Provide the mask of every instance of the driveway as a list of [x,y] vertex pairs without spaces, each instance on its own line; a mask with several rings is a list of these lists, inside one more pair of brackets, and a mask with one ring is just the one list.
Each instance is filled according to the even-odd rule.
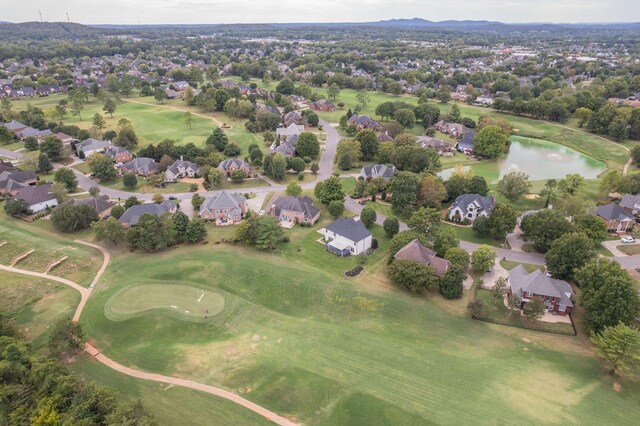
[[495,266],[493,267],[491,272],[486,272],[482,277],[483,283],[482,287],[486,289],[490,289],[494,287],[495,282],[501,277],[508,279],[509,272],[500,264],[501,257],[497,257],[495,261]]
[[614,257],[625,257],[629,256],[627,255],[618,249],[617,246],[622,245],[622,243],[617,239],[618,240],[614,240],[604,241],[600,244],[607,249],[612,253]]
[[522,248],[525,242],[522,238],[523,233],[519,227],[515,227],[515,231],[507,235],[507,240],[510,246],[512,251],[523,252]]

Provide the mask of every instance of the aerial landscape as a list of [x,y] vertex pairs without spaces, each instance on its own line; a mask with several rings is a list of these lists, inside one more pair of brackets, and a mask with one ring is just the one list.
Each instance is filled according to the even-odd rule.
[[632,0],[592,1],[398,2],[195,1],[33,2],[11,1],[0,20],[0,425],[382,425],[535,424],[640,425],[640,10]]

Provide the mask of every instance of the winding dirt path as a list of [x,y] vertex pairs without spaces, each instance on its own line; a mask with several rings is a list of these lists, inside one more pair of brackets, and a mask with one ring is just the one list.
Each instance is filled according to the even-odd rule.
[[155,104],[123,98],[122,97],[121,101],[137,104],[148,106],[159,107],[173,110],[181,112],[191,112],[191,114],[197,116],[214,121],[219,127],[225,126],[225,129],[232,129],[232,126],[229,125],[218,120],[217,118],[200,113],[187,110],[173,106],[169,105],[161,104]]
[[[107,357],[91,344],[87,343],[84,350],[98,361],[114,370],[135,378],[169,384],[183,387],[207,393],[228,400],[254,412],[275,423],[284,426],[298,426],[298,424],[238,395],[220,388],[184,379],[146,372],[126,367]],[[105,271],[111,259],[110,253],[104,247],[81,240],[75,240],[75,242],[100,250],[103,255],[103,262],[88,289],[70,280],[56,276],[17,268],[0,264],[0,269],[9,272],[51,280],[69,286],[80,293],[81,299],[73,317],[73,321],[77,322],[95,286]]]

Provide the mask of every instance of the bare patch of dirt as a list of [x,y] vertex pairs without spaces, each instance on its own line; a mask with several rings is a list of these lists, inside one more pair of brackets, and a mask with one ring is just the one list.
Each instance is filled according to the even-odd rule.
[[530,340],[527,338],[522,338],[523,341],[529,343],[530,343]]
[[613,387],[614,391],[619,392],[621,392],[622,388],[621,384],[616,382],[613,385]]

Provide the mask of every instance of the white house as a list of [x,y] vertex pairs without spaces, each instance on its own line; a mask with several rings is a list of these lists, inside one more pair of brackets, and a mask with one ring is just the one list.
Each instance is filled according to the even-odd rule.
[[325,245],[328,250],[339,256],[358,255],[367,251],[371,248],[373,238],[371,234],[360,220],[352,219],[345,219],[341,218],[336,220],[325,228]]
[[35,213],[45,210],[48,208],[52,208],[58,205],[58,201],[52,191],[52,184],[43,184],[45,185],[27,186],[19,190],[15,197],[24,200],[29,206],[32,212]]
[[491,196],[484,197],[478,194],[463,194],[456,198],[449,210],[448,218],[453,221],[459,222],[468,221],[472,222],[477,218],[481,216],[489,216],[495,205],[495,199]]

